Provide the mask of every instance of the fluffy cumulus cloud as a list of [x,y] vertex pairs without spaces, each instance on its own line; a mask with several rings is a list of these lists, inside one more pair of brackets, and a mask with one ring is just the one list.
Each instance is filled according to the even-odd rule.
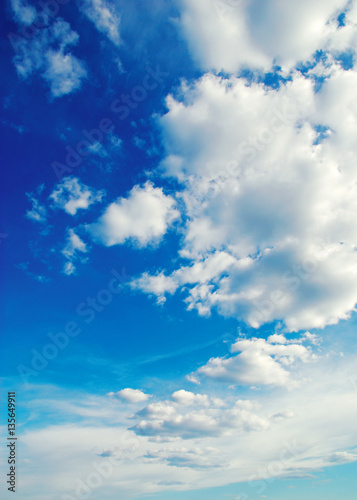
[[101,201],[105,191],[97,191],[81,183],[77,177],[66,177],[62,182],[58,184],[49,197],[52,202],[52,206],[63,210],[70,215],[75,215],[78,210],[84,210],[88,209],[90,205]]
[[138,245],[143,246],[160,241],[162,237],[172,223],[180,215],[175,206],[175,200],[170,196],[164,194],[162,188],[156,188],[149,181],[143,186],[136,185],[130,192],[127,198],[120,198],[115,202],[109,205],[97,222],[88,226],[88,230],[96,240],[107,246],[122,244],[128,240],[132,241]]
[[278,0],[253,0],[249,1],[241,0],[179,0],[180,18],[179,24],[182,32],[188,43],[195,61],[205,70],[223,71],[233,73],[244,67],[255,67],[266,71],[274,64],[290,69],[298,63],[309,59],[316,50],[327,48],[334,42],[338,49],[345,44],[350,35],[347,28],[342,36],[339,32],[338,16],[349,6],[346,0],[302,0],[298,2],[282,2]]
[[46,70],[43,75],[43,77],[47,82],[51,89],[52,97],[59,97],[68,94],[80,88],[82,80],[87,74],[83,64],[75,57],[71,54],[65,54],[60,51],[49,50],[46,55]]
[[123,401],[131,403],[139,403],[147,401],[151,396],[147,394],[140,390],[136,389],[129,388],[125,388],[115,393],[111,392],[109,395]]
[[231,346],[231,354],[239,353],[228,358],[226,357],[211,358],[208,363],[199,369],[197,373],[215,380],[239,385],[264,386],[279,386],[291,388],[299,385],[303,379],[296,369],[303,364],[310,363],[318,359],[311,347],[302,345],[303,340],[310,337],[303,337],[299,340],[288,341],[283,335],[271,335],[267,340],[255,338],[249,339],[240,339]]
[[183,390],[177,390],[172,395],[172,399],[179,404],[187,406],[196,405],[208,406],[210,405],[208,396],[204,394],[195,394],[189,391]]
[[[229,408],[216,408],[222,404],[219,399],[209,403],[208,395],[194,394],[184,391],[178,391],[172,396],[176,405],[168,401],[161,401],[150,404],[135,415],[140,420],[132,429],[136,434],[155,438],[176,437],[183,439],[190,439],[208,436],[232,435],[235,429],[242,429],[246,431],[262,431],[269,428],[269,419],[259,413],[256,405],[253,401],[238,400]],[[198,405],[197,409],[187,409],[194,403]]]
[[172,294],[175,292],[178,287],[176,280],[170,276],[165,276],[162,272],[155,275],[149,275],[146,271],[142,276],[138,278],[131,282],[131,287],[134,289],[138,289],[144,292],[157,297],[158,304],[166,302],[166,298],[165,296],[167,293]]
[[119,25],[120,21],[120,17],[115,11],[113,4],[102,0],[86,0],[81,4],[81,9],[84,13],[94,24],[98,30],[106,35],[115,45],[119,45],[120,41]]
[[83,62],[71,53],[71,49],[78,43],[79,35],[71,29],[70,25],[60,17],[53,21],[44,9],[41,13],[41,22],[44,26],[40,28],[31,25],[37,15],[36,9],[18,0],[13,0],[12,5],[15,14],[15,18],[20,24],[24,24],[31,32],[31,36],[14,36],[10,39],[15,52],[14,63],[19,77],[28,80],[38,73],[45,81],[50,88],[51,96],[55,98],[72,93],[79,89],[87,75],[87,71]]
[[188,307],[208,316],[214,307],[223,315],[242,319],[255,328],[267,322],[283,320],[290,331],[329,325],[348,318],[357,301],[357,256],[355,243],[357,236],[356,212],[357,200],[354,192],[357,176],[355,167],[357,126],[355,93],[357,73],[353,67],[347,70],[330,54],[304,71],[293,70],[289,79],[272,89],[258,80],[232,76],[225,78],[208,73],[191,85],[183,84],[178,96],[169,96],[167,100],[168,112],[160,118],[167,154],[161,165],[166,175],[176,178],[182,185],[181,195],[187,220],[180,256],[185,262],[171,274],[145,273],[132,284],[157,297],[162,303],[166,295],[184,288]]

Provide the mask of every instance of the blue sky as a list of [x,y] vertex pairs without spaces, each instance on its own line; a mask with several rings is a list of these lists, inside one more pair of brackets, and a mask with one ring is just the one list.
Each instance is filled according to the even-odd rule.
[[[1,58],[3,69],[1,81],[2,220],[0,231],[2,274],[1,385],[3,394],[17,390],[18,460],[17,497],[24,500],[115,499],[269,499],[276,500],[354,498],[357,451],[355,417],[357,408],[356,339],[356,159],[357,2],[337,0],[288,2],[273,0],[183,0],[146,2],[117,0],[52,0],[45,2],[10,0],[3,4]],[[2,448],[2,471],[7,469],[7,458]],[[2,483],[5,499],[10,494]]]

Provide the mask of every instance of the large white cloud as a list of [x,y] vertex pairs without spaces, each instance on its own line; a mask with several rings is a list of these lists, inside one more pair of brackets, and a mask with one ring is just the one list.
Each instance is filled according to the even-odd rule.
[[328,325],[349,317],[357,301],[357,254],[355,250],[357,201],[355,189],[357,178],[355,166],[357,129],[355,93],[357,72],[352,69],[346,71],[331,58],[320,64],[329,75],[317,93],[314,74],[321,73],[321,67],[313,69],[305,76],[295,70],[290,81],[275,89],[237,77],[223,78],[207,74],[191,86],[183,85],[179,99],[169,96],[167,101],[169,110],[160,120],[167,152],[162,167],[167,175],[177,178],[183,185],[181,196],[185,206],[187,220],[180,256],[189,260],[170,275],[143,275],[133,285],[164,300],[165,293],[172,293],[179,288],[188,289],[187,304],[202,314],[208,314],[216,307],[223,315],[241,318],[253,327],[275,320],[283,320],[290,331]]
[[95,239],[107,246],[122,244],[128,240],[133,241],[140,246],[144,246],[150,243],[154,243],[159,241],[172,223],[180,215],[175,206],[175,200],[170,196],[164,194],[162,188],[156,188],[149,181],[143,186],[134,186],[127,198],[120,198],[115,202],[109,205],[104,213],[97,222],[88,226],[89,231]]
[[348,6],[346,0],[302,0],[298,2],[282,2],[278,0],[213,0],[208,2],[204,0],[179,0],[180,18],[179,26],[197,63],[205,70],[223,71],[233,73],[244,67],[256,67],[267,70],[274,64],[289,69],[298,63],[309,59],[315,51],[329,45],[337,37],[341,45],[345,46],[348,28],[342,37],[338,30],[337,16]]

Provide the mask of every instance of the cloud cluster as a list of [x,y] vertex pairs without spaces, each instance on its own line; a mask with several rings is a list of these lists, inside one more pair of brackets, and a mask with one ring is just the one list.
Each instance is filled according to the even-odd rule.
[[[125,196],[108,205],[99,219],[86,227],[94,240],[106,246],[133,243],[140,247],[159,242],[180,215],[177,206],[182,207],[181,244],[173,272],[145,272],[133,281],[131,286],[164,301],[167,296],[182,290],[188,308],[208,316],[214,308],[223,315],[241,319],[256,328],[269,321],[282,320],[289,331],[325,326],[349,317],[357,302],[356,199],[357,72],[353,61],[348,69],[342,60],[349,46],[355,58],[357,2],[322,0],[287,2],[276,0],[227,0],[223,10],[221,0],[179,0],[181,29],[200,68],[223,72],[220,76],[209,73],[189,84],[184,82],[176,94],[167,97],[168,113],[158,118],[166,153],[159,170],[181,187],[176,199],[151,183],[135,187]],[[169,489],[211,487],[260,478],[289,477],[336,464],[355,461],[356,355],[352,348],[344,357],[322,349],[317,335],[309,332],[291,338],[276,332],[266,339],[238,337],[227,356],[211,358],[186,379],[201,386],[201,394],[179,387],[166,395],[163,381],[150,380],[150,393],[128,387],[106,396],[52,395],[53,388],[36,389],[40,395],[27,403],[28,423],[22,437],[24,456],[32,457],[23,472],[28,495],[36,496],[38,469],[47,496],[76,491],[80,477],[88,478],[92,457],[110,458],[119,455],[120,466],[113,469],[105,487],[105,496],[116,498],[119,487],[123,498],[159,493]],[[24,46],[17,55],[18,72],[27,78],[39,71],[48,81],[54,96],[71,92],[80,84],[69,76],[77,71],[68,50],[78,38],[60,21]],[[56,187],[50,198],[54,206],[74,216],[101,199],[101,194],[69,177]],[[102,0],[88,0],[89,17],[117,46],[119,42],[118,23]],[[76,262],[87,255],[87,246],[74,229],[68,229],[66,245],[62,252],[67,261],[65,273],[73,273]],[[26,216],[44,224],[49,212],[38,202],[42,189],[29,197],[33,205]],[[20,0],[13,0],[20,22],[30,23],[34,11]],[[42,429],[30,425],[44,399],[48,425]],[[272,71],[273,87],[266,84],[257,69]],[[104,158],[106,152],[95,142],[91,151]],[[246,65],[254,70],[245,77],[236,76]],[[58,36],[59,49],[52,48],[52,37]],[[343,24],[338,16],[346,6],[347,11]],[[43,47],[47,63],[38,58]],[[104,490],[92,494],[101,499]],[[127,431],[128,443],[120,435]]]
[[[32,481],[40,469],[44,478],[46,491],[54,495],[73,494],[80,479],[85,482],[93,467],[93,461],[116,457],[116,465],[106,482],[106,494],[115,497],[119,486],[125,499],[141,495],[197,487],[217,487],[232,483],[261,480],[310,474],[317,469],[356,461],[355,412],[356,389],[348,373],[355,373],[356,353],[351,350],[342,357],[335,357],[328,347],[314,363],[306,363],[304,369],[308,382],[289,391],[279,387],[268,390],[232,389],[220,391],[226,384],[206,386],[202,393],[194,393],[181,388],[156,400],[155,393],[166,394],[162,380],[152,391],[153,402],[147,403],[149,394],[141,390],[128,388],[103,396],[49,386],[29,385],[22,407],[29,423],[22,435],[24,457],[31,457],[23,473],[23,480],[28,482],[28,492],[36,494]],[[278,360],[287,370],[293,366],[290,362],[292,357],[296,360],[296,347],[307,342],[317,344],[319,339],[308,333],[293,339],[275,333],[266,340],[263,351],[273,345]],[[45,400],[44,427],[33,426],[40,402]],[[236,352],[257,347],[256,342],[246,346],[239,339],[233,348]],[[93,491],[93,498],[100,498],[102,491]],[[294,351],[278,350],[278,346],[285,348],[293,347]],[[133,404],[140,405],[133,416]]]
[[[211,399],[205,394],[196,394],[183,390],[179,390],[172,394],[172,401],[161,401],[150,404],[135,414],[141,420],[131,428],[138,435],[164,438],[177,436],[183,439],[191,439],[196,437],[230,435],[233,429],[243,429],[247,431],[261,431],[269,428],[269,420],[264,416],[258,415],[256,405],[253,401],[238,400],[229,408],[221,408],[223,402],[218,398]],[[198,407],[192,410],[190,406]]]
[[290,80],[273,89],[261,83],[235,77],[225,78],[207,74],[190,86],[184,84],[177,98],[169,96],[167,100],[168,111],[160,120],[167,153],[161,165],[166,175],[176,178],[182,185],[180,196],[183,202],[186,222],[180,256],[187,261],[172,273],[145,273],[132,284],[163,301],[166,294],[172,294],[178,289],[186,291],[188,308],[208,316],[214,307],[223,315],[242,319],[254,328],[275,320],[283,320],[290,331],[322,327],[348,318],[357,301],[356,271],[357,267],[357,254],[355,250],[357,200],[353,188],[357,180],[354,164],[357,151],[355,139],[357,132],[355,92],[357,73],[354,69],[345,70],[337,62],[326,59],[322,65],[328,73],[320,89],[316,91],[316,75],[322,71],[315,66],[306,74],[295,70]]
[[[57,183],[50,194],[45,196],[45,184],[39,186],[31,193],[26,194],[33,207],[25,212],[25,217],[42,225],[41,236],[47,236],[54,227],[48,223],[58,210],[62,210],[71,216],[75,216],[78,211],[87,211],[91,205],[101,202],[105,192],[104,190],[97,190],[88,186],[83,183],[76,177],[69,176],[64,178],[61,182]],[[69,276],[75,274],[77,264],[87,262],[90,248],[86,242],[78,235],[81,233],[81,227],[73,228],[66,227],[65,242],[60,251],[65,259],[63,267],[63,272]],[[56,251],[53,247],[52,252]]]

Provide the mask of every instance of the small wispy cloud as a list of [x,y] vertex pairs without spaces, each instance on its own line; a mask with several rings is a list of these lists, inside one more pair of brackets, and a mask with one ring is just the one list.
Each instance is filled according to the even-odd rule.
[[75,264],[76,261],[83,261],[88,260],[82,255],[88,252],[87,246],[75,232],[73,229],[69,229],[67,235],[67,239],[66,244],[62,251],[62,253],[67,260],[64,266],[63,270],[66,275],[70,275],[74,274],[76,269]]
[[120,44],[120,35],[119,31],[120,17],[116,11],[114,5],[104,1],[105,0],[83,0],[81,7],[82,12],[91,20],[99,32],[105,34],[112,43],[117,46]]
[[42,193],[45,187],[43,184],[36,188],[35,192],[25,193],[32,205],[31,209],[27,210],[25,216],[29,219],[36,222],[43,224],[47,223],[47,210],[45,206],[41,204],[38,198]]
[[[15,67],[20,78],[28,80],[34,75],[39,74],[48,85],[53,98],[57,98],[77,91],[81,86],[83,81],[87,75],[87,71],[84,63],[71,53],[70,48],[76,45],[79,39],[79,35],[71,29],[70,25],[60,17],[52,23],[42,29],[36,31],[35,35],[31,38],[19,37],[14,39],[12,42],[16,54],[13,59]],[[23,20],[32,18],[32,8],[25,6],[19,2],[12,2],[16,5],[15,18]]]
[[86,210],[93,204],[101,201],[104,195],[104,190],[99,191],[89,187],[79,181],[79,179],[75,177],[66,177],[63,181],[59,183],[49,197],[53,202],[53,208],[61,209],[71,215],[75,215],[78,210]]

